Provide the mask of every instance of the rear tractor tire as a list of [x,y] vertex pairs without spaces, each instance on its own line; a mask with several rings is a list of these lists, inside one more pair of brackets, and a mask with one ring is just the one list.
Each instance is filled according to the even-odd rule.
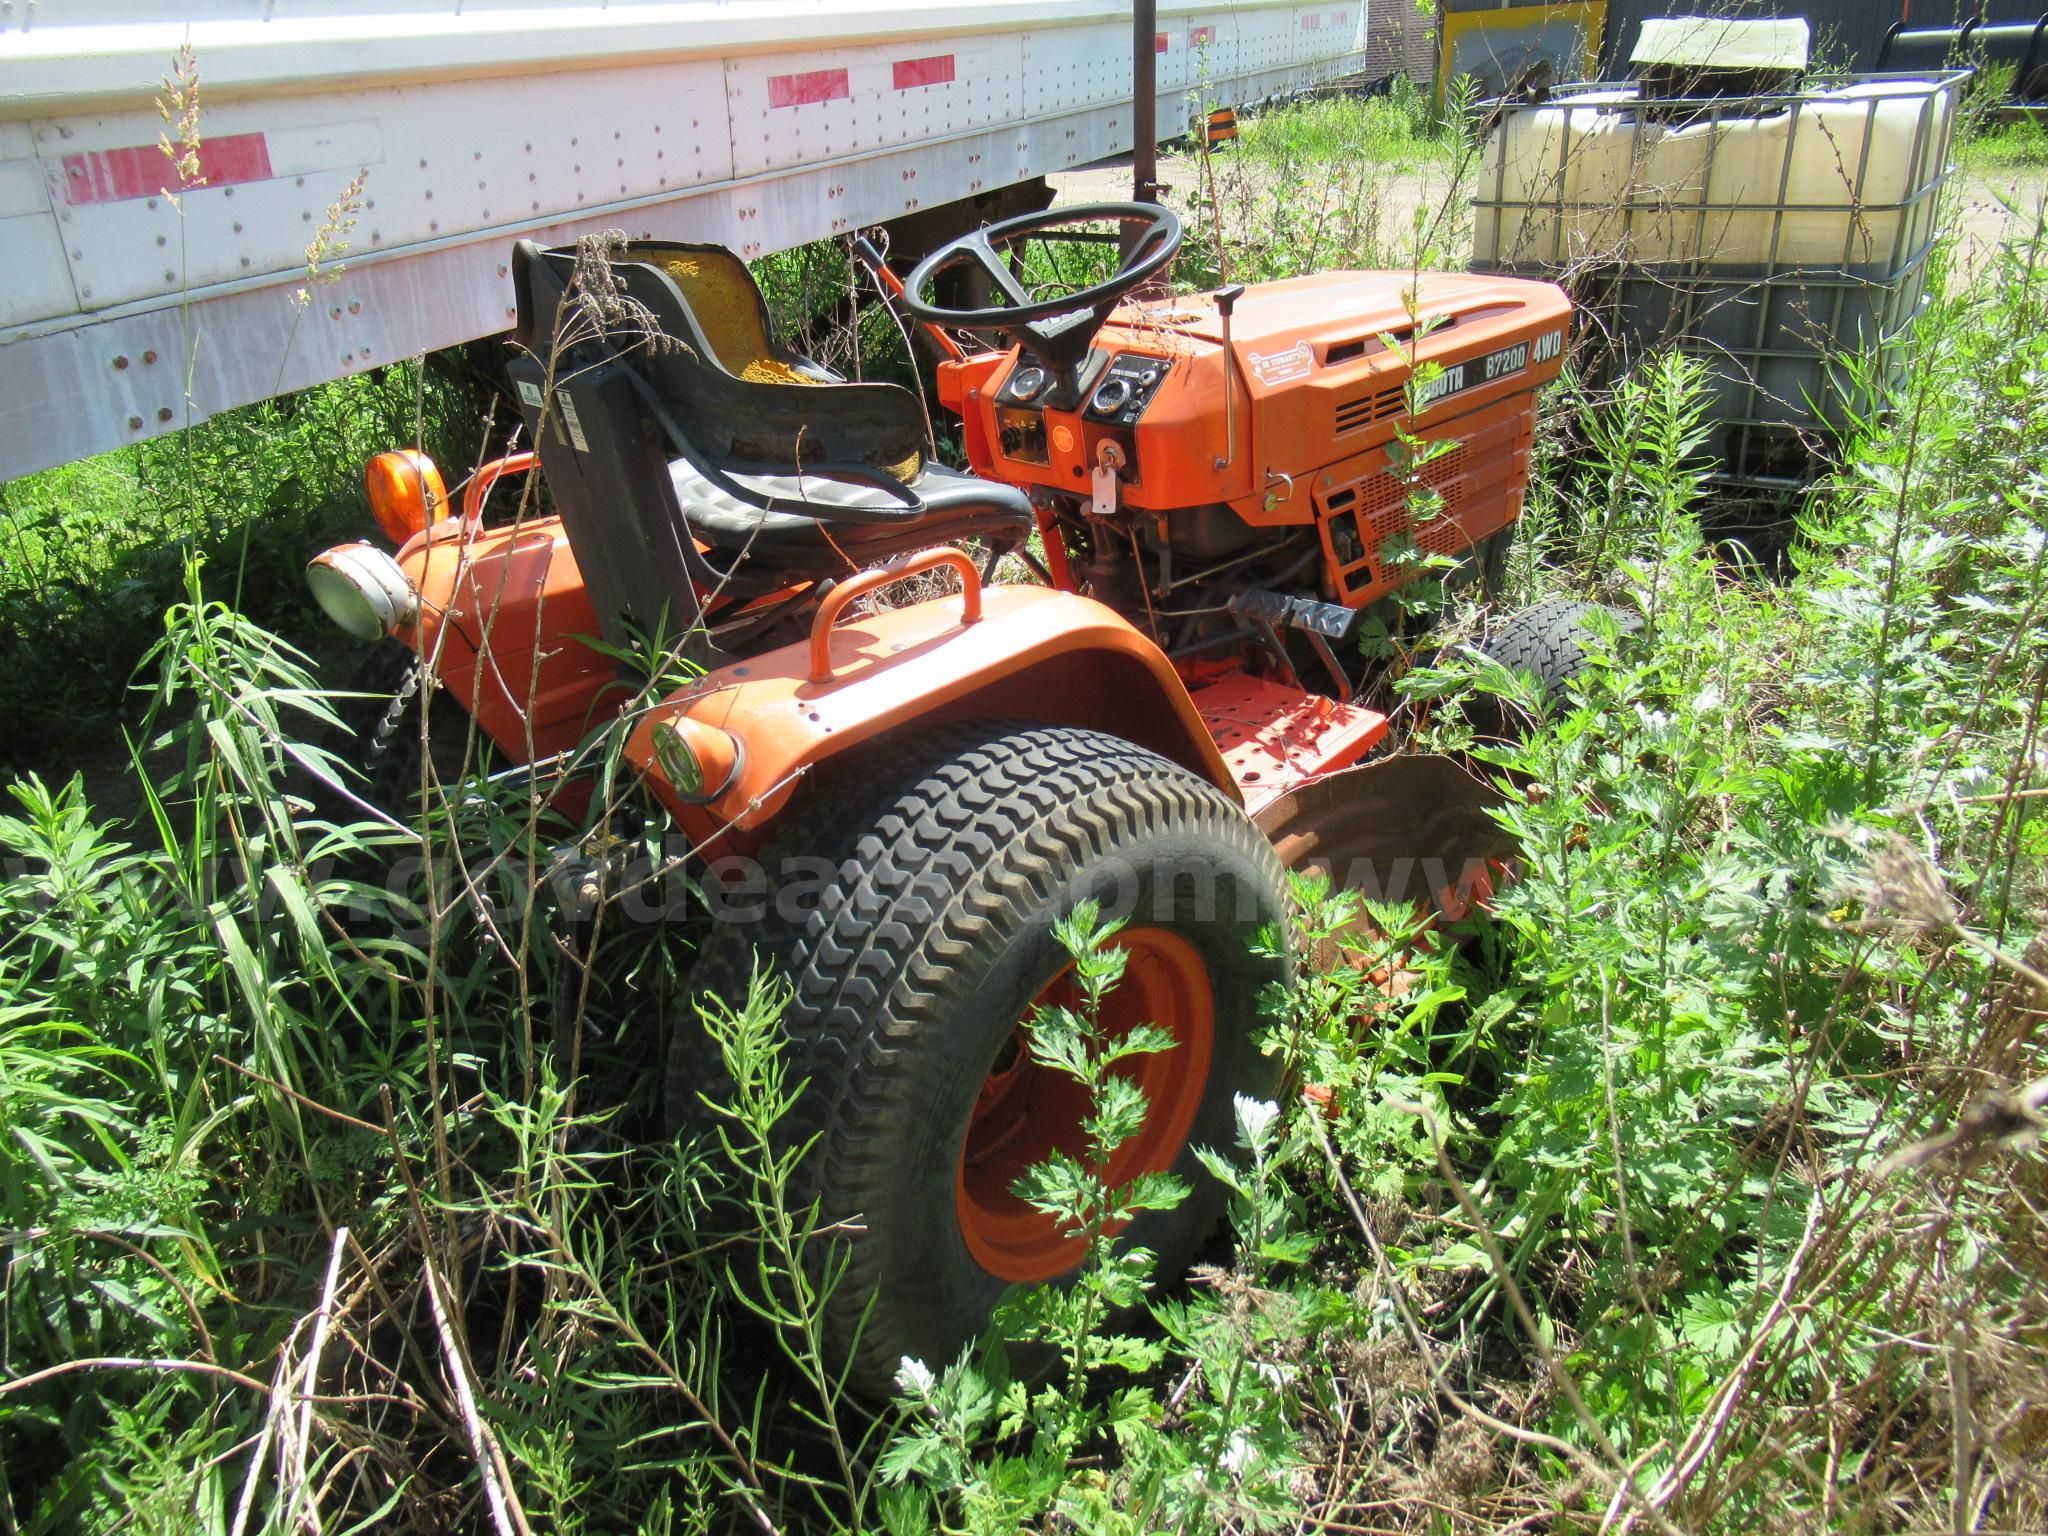
[[[1130,954],[1124,979],[1103,1005],[1107,1033],[1150,1022],[1174,1034],[1174,1049],[1126,1061],[1149,1101],[1145,1129],[1111,1159],[1110,1183],[1170,1168],[1192,1191],[1174,1210],[1141,1212],[1119,1238],[1154,1252],[1160,1282],[1176,1279],[1221,1218],[1225,1193],[1192,1154],[1199,1145],[1227,1152],[1235,1145],[1233,1094],[1273,1096],[1278,1066],[1253,1041],[1260,991],[1285,975],[1284,963],[1252,953],[1254,934],[1286,919],[1285,875],[1269,844],[1233,803],[1198,775],[1126,741],[1087,729],[974,722],[938,730],[910,753],[897,741],[852,756],[768,848],[766,912],[716,924],[691,977],[691,994],[741,1000],[757,957],[787,982],[785,1070],[804,1087],[781,1129],[791,1147],[817,1138],[800,1165],[791,1204],[844,1224],[844,1265],[824,1309],[826,1341],[864,1394],[885,1397],[904,1356],[942,1367],[982,1333],[999,1298],[1011,1284],[1065,1281],[1077,1271],[1085,1245],[1011,1193],[1016,1178],[1055,1149],[1080,1151],[1084,1090],[1031,1060],[1022,1031],[1036,1004],[1076,1001],[1053,924],[1090,895],[1128,922],[1115,941]],[[671,1046],[667,1090],[672,1122],[683,1132],[705,1130],[724,1078],[703,1028],[685,1019]],[[830,868],[821,883],[776,890],[785,870]]]

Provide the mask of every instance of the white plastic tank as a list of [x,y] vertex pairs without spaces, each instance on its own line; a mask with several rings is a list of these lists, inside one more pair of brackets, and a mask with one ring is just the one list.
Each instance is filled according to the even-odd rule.
[[1695,263],[1744,268],[1829,267],[1872,276],[1905,262],[1932,237],[1935,209],[1931,189],[1951,138],[1955,93],[1944,81],[1874,80],[1756,100],[1676,103],[1642,100],[1632,85],[1591,90],[1503,113],[1484,146],[1477,191],[1475,261],[1484,266]]
[[1706,364],[1722,479],[1762,487],[1794,488],[1812,475],[1818,451],[1869,403],[1844,359],[1878,349],[1902,334],[1918,307],[1965,71],[1929,79],[1884,77],[1720,95],[1676,95],[1671,77],[1579,88],[1554,100],[1494,103],[1474,196],[1474,269],[1564,281],[1582,310],[1583,376],[1609,378],[1655,348],[1674,345]]

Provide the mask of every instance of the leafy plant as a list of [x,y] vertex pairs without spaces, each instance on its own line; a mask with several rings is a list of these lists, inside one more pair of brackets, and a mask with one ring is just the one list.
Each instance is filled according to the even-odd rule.
[[[906,1363],[893,1411],[848,1401],[816,1344],[834,1234],[791,1200],[774,988],[758,984],[712,1021],[730,1083],[712,1141],[671,1143],[652,1122],[646,1072],[686,947],[618,921],[628,888],[675,872],[628,822],[601,845],[634,861],[565,929],[542,921],[557,865],[531,796],[479,773],[423,774],[417,817],[370,815],[315,664],[185,565],[185,546],[230,549],[252,507],[279,511],[278,560],[398,424],[471,419],[408,368],[195,429],[189,438],[8,487],[6,623],[93,655],[70,699],[24,666],[34,710],[88,709],[156,641],[121,778],[22,777],[0,822],[0,1528],[23,1531],[444,1529],[1080,1532],[2039,1529],[2044,1517],[2043,995],[2048,986],[2042,716],[2048,692],[2048,241],[2033,221],[1970,277],[1937,251],[1935,292],[1905,345],[1850,369],[1859,411],[1837,473],[1804,503],[1795,557],[1773,579],[1704,545],[1698,523],[1700,378],[1680,359],[1653,359],[1614,399],[1561,395],[1574,432],[1543,437],[1518,592],[1606,600],[1647,620],[1634,634],[1592,620],[1588,667],[1557,697],[1451,640],[1410,660],[1415,742],[1466,751],[1495,780],[1521,851],[1511,880],[1460,924],[1305,877],[1285,944],[1300,963],[1261,1021],[1290,1085],[1277,1103],[1238,1102],[1236,1156],[1199,1154],[1232,1195],[1232,1228],[1182,1290],[1117,1241],[1131,1212],[1177,1197],[1168,1180],[1113,1186],[1103,1171],[1148,1108],[1118,1066],[1169,1037],[1101,1027],[1121,961],[1113,929],[1081,910],[1064,926],[1082,1002],[1033,1021],[1037,1059],[1088,1089],[1088,1144],[1033,1171],[1026,1195],[1085,1242],[1077,1284],[1015,1297],[994,1337],[957,1362]],[[1425,222],[1347,212],[1377,163],[1322,160],[1372,142],[1434,178],[1460,153],[1409,100],[1256,116],[1216,185],[1259,188],[1223,236],[1233,276],[1397,251],[1409,270],[1456,254]],[[827,315],[845,270],[830,250],[789,262],[776,302]],[[1475,734],[1457,704],[1502,697],[1519,731]],[[608,802],[624,791],[608,736],[585,748]],[[1425,493],[1428,444],[1396,462]]]
[[[1027,1023],[1027,1047],[1034,1062],[1083,1086],[1088,1104],[1079,1154],[1057,1149],[1018,1178],[1015,1193],[1085,1245],[1085,1256],[1071,1285],[1041,1285],[1012,1292],[992,1325],[1002,1340],[1049,1356],[1043,1385],[1008,1376],[998,1346],[951,1363],[936,1375],[926,1363],[906,1360],[899,1381],[912,1422],[882,1457],[883,1476],[902,1485],[915,1475],[974,1530],[1007,1530],[1085,1495],[1069,1482],[1069,1469],[1084,1443],[1105,1432],[1123,1439],[1142,1426],[1151,1401],[1142,1388],[1126,1385],[1097,1400],[1090,1388],[1104,1374],[1143,1375],[1163,1358],[1158,1343],[1114,1330],[1114,1319],[1139,1305],[1148,1290],[1154,1259],[1145,1249],[1118,1245],[1116,1234],[1141,1210],[1172,1208],[1187,1192],[1172,1174],[1151,1171],[1113,1185],[1106,1176],[1113,1154],[1142,1130],[1148,1104],[1136,1080],[1115,1070],[1120,1062],[1174,1048],[1173,1036],[1159,1025],[1141,1022],[1112,1035],[1101,1026],[1102,1001],[1122,978],[1128,954],[1111,942],[1121,923],[1101,923],[1098,906],[1088,900],[1059,921],[1054,932],[1071,959],[1080,1006],[1042,1005]],[[1024,1436],[1022,1452],[981,1454],[983,1442]]]

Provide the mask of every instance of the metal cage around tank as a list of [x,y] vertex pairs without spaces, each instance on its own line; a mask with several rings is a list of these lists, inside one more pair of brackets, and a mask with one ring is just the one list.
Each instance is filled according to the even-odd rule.
[[1582,377],[1611,382],[1660,347],[1674,346],[1704,362],[1711,384],[1710,441],[1720,483],[1763,492],[1807,485],[1873,393],[1921,303],[1962,88],[1971,72],[1951,69],[1922,76],[1854,75],[1765,95],[1663,97],[1641,80],[1565,86],[1542,100],[1489,102],[1474,210],[1474,270],[1561,280],[1575,296]]

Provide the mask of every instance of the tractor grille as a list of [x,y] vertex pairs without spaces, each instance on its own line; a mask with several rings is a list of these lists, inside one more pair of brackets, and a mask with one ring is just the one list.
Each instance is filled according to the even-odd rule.
[[1346,478],[1326,489],[1318,487],[1314,499],[1326,562],[1326,578],[1336,600],[1354,608],[1384,595],[1410,576],[1395,550],[1407,538],[1424,554],[1456,554],[1520,515],[1536,413],[1535,395],[1524,391],[1461,416],[1450,448],[1423,467],[1421,481],[1442,497],[1439,515],[1419,523],[1386,447],[1365,450],[1346,460]]
[[1455,518],[1463,502],[1465,446],[1462,442],[1424,467],[1422,474],[1424,484],[1443,495],[1441,513],[1426,524],[1415,525],[1406,489],[1392,473],[1379,474],[1363,488],[1360,511],[1366,545],[1376,567],[1384,567],[1386,558],[1381,549],[1390,540],[1409,534],[1425,553],[1447,553],[1461,546],[1461,533]]
[[1467,444],[1459,443],[1423,469],[1423,482],[1443,497],[1439,515],[1418,525],[1403,485],[1382,461],[1376,469],[1351,484],[1333,489],[1321,498],[1327,547],[1341,601],[1355,602],[1401,580],[1401,569],[1391,546],[1405,537],[1425,554],[1451,554],[1463,549],[1484,529],[1468,527],[1467,508],[1470,457]]
[[1339,435],[1358,430],[1401,413],[1405,407],[1404,386],[1395,385],[1337,404],[1334,415],[1334,432]]

